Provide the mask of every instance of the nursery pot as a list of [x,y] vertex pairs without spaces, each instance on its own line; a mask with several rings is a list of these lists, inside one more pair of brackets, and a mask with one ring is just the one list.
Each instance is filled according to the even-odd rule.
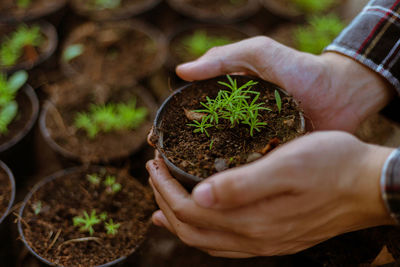
[[203,6],[197,6],[190,1],[184,0],[167,0],[168,4],[175,10],[180,13],[188,17],[202,22],[218,24],[231,24],[245,19],[250,17],[256,13],[260,8],[258,0],[249,0],[242,6],[234,7],[230,10],[223,10],[211,5],[216,3],[218,1],[205,1],[198,3]]
[[120,20],[125,19],[142,14],[152,9],[158,5],[162,0],[144,0],[140,1],[130,0],[125,0],[121,1],[121,6],[114,9],[107,9],[97,10],[92,8],[88,5],[88,1],[76,0],[72,0],[71,4],[75,12],[80,15],[88,18],[95,21],[105,21]]
[[39,1],[33,1],[32,6],[24,10],[16,9],[13,7],[9,7],[7,8],[0,4],[0,23],[8,23],[8,24],[12,23],[14,24],[23,21],[29,21],[36,20],[40,18],[44,17],[56,12],[62,8],[66,4],[66,0],[54,0],[50,1],[46,0]]
[[[85,185],[80,183],[82,175],[105,172],[104,173],[116,175],[120,178],[123,176],[123,181],[129,181],[129,185],[125,184],[127,186],[143,193],[143,198],[141,203],[146,204],[146,208],[137,212],[146,212],[135,227],[136,231],[140,234],[134,245],[130,244],[129,252],[107,263],[94,265],[90,263],[90,266],[102,267],[111,266],[122,262],[130,255],[134,253],[138,249],[145,239],[145,236],[151,224],[151,211],[147,209],[154,209],[154,204],[152,198],[151,191],[143,186],[134,178],[127,174],[125,171],[112,168],[97,166],[87,166],[85,167],[76,167],[59,171],[45,178],[34,186],[25,198],[19,211],[19,218],[17,226],[20,237],[26,248],[37,258],[41,261],[51,266],[63,266],[59,263],[53,262],[39,254],[35,249],[35,244],[34,240],[29,240],[29,232],[31,228],[35,225],[36,218],[30,220],[25,216],[32,216],[32,205],[31,201],[35,200],[37,194],[39,200],[48,201],[43,203],[43,205],[40,209],[39,213],[45,213],[56,207],[46,206],[52,204],[56,205],[58,201],[53,202],[56,194],[59,197],[64,197],[60,202],[64,199],[68,204],[75,203],[74,201],[70,202],[66,199],[73,199],[77,192],[73,191],[64,191],[60,188],[64,185],[69,185],[77,183],[81,186]],[[104,236],[96,232],[94,236],[103,239],[103,242],[107,242]],[[60,245],[62,241],[58,239],[54,239],[54,246]],[[49,197],[45,187],[50,188],[53,199]],[[58,238],[67,238],[67,236],[63,236],[61,230]],[[69,216],[64,216],[64,220],[71,219]],[[65,222],[59,227],[65,227]],[[40,193],[42,189],[47,193]],[[132,231],[132,224],[128,226]],[[115,197],[109,199],[113,202]],[[82,248],[76,248],[81,252]],[[129,197],[123,199],[128,201]],[[101,201],[96,199],[90,201]],[[57,212],[53,215],[59,216]],[[46,218],[51,215],[44,215]],[[75,230],[79,232],[79,227]],[[95,252],[86,252],[92,254]],[[84,266],[82,263],[78,266]],[[31,227],[28,223],[32,223]],[[138,202],[133,205],[138,205]],[[74,207],[69,208],[74,210]],[[66,228],[61,228],[65,231]],[[75,180],[71,182],[70,179]],[[81,189],[75,188],[79,191]],[[118,242],[119,239],[114,242]]]
[[[190,99],[186,101],[182,96],[191,92],[199,91],[203,88],[207,88],[204,90],[209,90],[210,85],[218,82],[219,81],[226,81],[225,75],[212,79],[188,84],[178,89],[164,101],[157,113],[155,120],[154,120],[152,141],[157,148],[172,175],[183,184],[186,188],[191,189],[198,183],[205,179],[207,177],[200,177],[189,173],[174,164],[166,155],[164,142],[165,138],[164,134],[165,130],[171,127],[165,124],[164,122],[168,115],[172,114],[170,110],[175,105],[178,103],[190,102]],[[231,79],[237,79],[241,84],[251,80],[258,82],[259,86],[265,88],[272,90],[278,90],[281,95],[289,97],[287,93],[277,86],[273,84],[258,78],[246,76],[233,75]],[[295,115],[298,117],[298,124],[293,126],[298,136],[305,134],[305,120],[303,114],[296,101],[292,99],[294,105],[298,108],[299,112]],[[204,97],[203,91],[195,95],[199,97]]]
[[[11,73],[20,70],[29,70],[42,63],[52,56],[56,49],[58,43],[58,39],[56,30],[53,25],[49,23],[44,21],[39,21],[41,22],[27,24],[30,25],[34,25],[38,24],[40,26],[42,34],[43,34],[46,40],[42,46],[38,48],[39,55],[37,59],[33,62],[24,61],[16,64],[16,65],[8,67],[0,65],[0,71],[2,72]],[[12,32],[16,28],[14,24],[14,26],[0,25],[0,36],[4,36]]]
[[13,174],[6,164],[4,162],[0,161],[0,167],[2,170],[7,176],[9,180],[11,190],[10,195],[9,202],[7,208],[4,212],[5,213],[0,214],[0,225],[7,216],[13,204],[15,196],[16,190],[15,182]]

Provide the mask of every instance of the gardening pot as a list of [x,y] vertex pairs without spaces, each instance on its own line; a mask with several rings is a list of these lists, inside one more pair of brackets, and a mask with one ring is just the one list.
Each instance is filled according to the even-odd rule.
[[7,216],[13,204],[15,196],[16,190],[15,182],[13,173],[11,171],[8,167],[4,162],[0,161],[0,167],[7,175],[9,179],[9,181],[11,185],[11,190],[10,194],[11,194],[8,206],[6,210],[5,210],[3,214],[0,214],[0,225]]
[[75,0],[71,0],[71,4],[75,12],[80,15],[88,18],[95,21],[112,21],[125,19],[142,14],[152,9],[158,5],[162,0],[144,0],[140,1],[130,0],[120,1],[124,3],[128,2],[128,4],[122,6],[114,9],[94,10],[90,8],[87,3],[90,1]]
[[[25,10],[16,10],[11,8],[2,10],[0,10],[0,23],[14,24],[22,21],[26,22],[27,21],[32,21],[49,15],[56,12],[62,8],[66,4],[66,0],[54,0],[50,1],[46,0],[38,1],[42,5],[38,5],[30,7]],[[12,0],[8,2],[16,2]]]
[[[162,130],[164,126],[163,123],[163,119],[166,115],[171,102],[177,96],[184,93],[188,90],[193,86],[198,86],[195,88],[199,88],[201,84],[205,84],[208,82],[215,82],[219,81],[224,80],[225,76],[221,76],[216,78],[208,80],[198,82],[194,83],[190,83],[178,89],[171,95],[166,99],[159,109],[155,118],[153,126],[153,136],[154,140],[158,140],[153,144],[156,146],[172,175],[183,184],[186,188],[191,189],[198,183],[205,179],[188,173],[178,167],[170,161],[167,157],[164,152],[164,134]],[[273,89],[278,90],[281,94],[288,95],[284,90],[273,84],[258,78],[247,76],[240,76],[236,75],[234,76],[230,76],[234,79],[241,77],[247,80],[251,80],[256,81],[260,84]],[[301,135],[305,133],[305,120],[302,112],[299,112],[299,117],[300,123],[297,132]],[[294,101],[298,107],[298,103],[294,100]]]
[[[140,21],[128,21],[101,23],[87,23],[82,25],[75,29],[67,39],[63,47],[63,51],[73,44],[92,45],[93,47],[88,51],[84,48],[83,54],[67,62],[62,59],[60,63],[63,73],[68,77],[79,75],[85,75],[91,80],[109,84],[122,83],[129,84],[149,75],[161,67],[164,63],[166,59],[166,43],[164,35],[156,29]],[[132,51],[136,47],[134,43],[130,46],[126,45],[127,41],[131,41],[135,33],[137,33],[137,38],[145,38],[146,41],[154,45],[153,50],[146,55],[146,50],[141,50],[136,52],[136,59],[132,57]],[[120,49],[123,54],[109,60],[105,51],[109,51],[111,49]],[[90,53],[85,60],[85,53]],[[148,65],[137,66],[144,63]],[[97,41],[93,43],[93,38]],[[150,57],[152,61],[148,61]]]
[[[40,190],[47,185],[55,180],[70,179],[71,176],[75,175],[79,175],[80,173],[87,174],[87,173],[100,172],[106,169],[108,173],[119,173],[122,171],[117,169],[98,166],[88,166],[84,167],[76,167],[62,170],[55,173],[45,178],[34,186],[30,192],[28,193],[23,202],[19,211],[19,217],[17,225],[20,238],[25,246],[29,251],[33,255],[42,262],[48,265],[53,266],[60,266],[58,263],[52,262],[38,254],[32,247],[32,245],[26,237],[24,228],[27,226],[30,221],[25,221],[24,217],[29,208],[30,208],[29,203],[30,199]],[[136,251],[141,245],[145,239],[145,236],[151,224],[150,217],[141,226],[140,232],[144,232],[140,239],[130,251],[129,254],[121,256],[119,258],[107,263],[99,265],[96,265],[96,267],[101,267],[112,266],[122,262],[130,255],[136,252]],[[144,187],[138,182],[133,178],[128,175],[124,175],[134,181],[134,185],[140,190],[143,191]],[[40,208],[45,210],[45,207]],[[73,179],[77,179],[75,176]],[[75,194],[72,191],[71,194]]]
[[207,23],[226,24],[231,24],[245,19],[250,17],[256,13],[260,8],[258,0],[248,0],[247,4],[243,6],[236,8],[230,12],[223,12],[213,7],[208,10],[193,5],[186,0],[167,0],[168,4],[175,10],[180,13],[190,18]]
[[[17,94],[17,101],[19,104],[19,110],[29,107],[22,105],[26,101],[25,105],[29,104],[30,114],[21,131],[20,131],[10,139],[4,143],[0,145],[0,159],[7,163],[9,167],[13,170],[17,177],[21,175],[28,175],[34,167],[32,139],[33,135],[32,130],[36,122],[39,112],[39,102],[35,92],[29,85],[25,85]],[[20,98],[22,102],[23,98],[27,99],[23,102],[19,103]]]
[[[56,29],[50,23],[43,21],[39,21],[41,22],[27,24],[32,25],[37,24],[39,25],[43,34],[47,40],[44,42],[45,46],[40,49],[38,58],[33,62],[29,62],[25,61],[9,67],[3,66],[0,65],[0,72],[11,73],[20,70],[29,70],[42,63],[52,56],[56,49],[57,48],[58,40]],[[15,28],[15,26],[0,25],[0,36],[4,36],[12,32]]]

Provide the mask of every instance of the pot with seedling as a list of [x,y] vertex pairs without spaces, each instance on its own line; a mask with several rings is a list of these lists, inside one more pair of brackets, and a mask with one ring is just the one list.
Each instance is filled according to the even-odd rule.
[[38,22],[40,23],[26,24],[21,24],[12,26],[4,25],[0,26],[0,71],[7,72],[12,72],[23,69],[25,70],[29,70],[48,59],[55,51],[58,42],[56,30],[52,25],[46,22]]
[[83,74],[93,81],[100,81],[108,84],[121,83],[129,84],[154,72],[162,66],[166,58],[165,39],[160,32],[144,23],[137,21],[120,21],[122,22],[99,23],[88,23],[79,27],[71,33],[64,45],[63,52],[60,64],[63,71],[69,77],[79,74]]
[[36,20],[45,16],[47,16],[59,10],[66,4],[66,0],[54,0],[50,1],[46,0],[2,0],[0,4],[0,23],[15,23],[23,21],[29,21]]
[[71,3],[73,8],[79,15],[84,16],[96,21],[101,21],[118,20],[125,19],[142,14],[150,10],[159,4],[162,0],[89,0],[85,1],[77,0],[72,0]]
[[256,13],[260,8],[258,0],[167,0],[169,5],[178,12],[193,19],[208,23],[217,23],[230,24],[250,17]]
[[103,84],[93,84],[93,82],[82,79],[83,80],[68,81],[54,85],[51,100],[44,105],[39,124],[40,130],[45,140],[49,146],[64,158],[75,162],[96,163],[120,162],[139,150],[145,142],[147,134],[150,128],[156,105],[153,99],[145,89],[137,85],[108,87]]
[[37,184],[26,197],[19,212],[18,228],[21,239],[30,252],[47,264],[53,266],[110,266],[122,261],[136,250],[145,238],[146,233],[150,225],[150,217],[155,208],[151,190],[141,184],[124,170],[94,166],[68,169],[60,171],[46,178]]
[[189,188],[213,174],[257,160],[279,145],[289,141],[305,133],[305,121],[301,110],[295,100],[275,85],[254,77],[244,76],[222,76],[213,79],[191,83],[179,89],[166,100],[158,111],[154,124],[153,133],[151,140],[156,146],[173,175]]

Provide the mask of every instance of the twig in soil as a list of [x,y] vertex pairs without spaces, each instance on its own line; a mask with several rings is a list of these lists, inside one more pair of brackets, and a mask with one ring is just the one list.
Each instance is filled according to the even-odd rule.
[[97,237],[83,237],[85,238],[81,238],[73,239],[69,240],[62,243],[57,247],[57,250],[60,250],[61,247],[68,244],[73,243],[81,242],[94,241],[99,244],[101,245],[101,239]]
[[11,210],[7,213],[6,217],[12,213],[17,210],[19,210],[19,209],[23,203],[24,202],[20,202],[16,204],[10,209]]
[[18,219],[19,220],[27,227],[25,228],[28,228],[31,232],[31,229],[29,225],[30,224],[27,224],[25,220],[18,214],[14,212],[13,211],[13,215],[17,217],[17,219],[16,221],[13,222],[17,222]]
[[56,234],[53,240],[49,246],[46,250],[45,254],[46,253],[54,246],[54,245],[58,239],[62,231],[62,229],[59,229]]

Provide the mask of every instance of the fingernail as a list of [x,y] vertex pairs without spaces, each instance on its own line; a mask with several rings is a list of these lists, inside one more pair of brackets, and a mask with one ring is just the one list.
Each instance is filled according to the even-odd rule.
[[164,226],[162,222],[162,219],[160,218],[160,214],[159,212],[155,212],[152,217],[153,224],[158,225],[156,226],[162,227]]
[[207,183],[203,183],[196,187],[193,192],[193,198],[196,202],[199,205],[207,208],[213,206],[215,202],[215,199],[211,184]]
[[196,61],[192,61],[192,62],[185,63],[178,66],[178,68],[190,68],[198,64]]

